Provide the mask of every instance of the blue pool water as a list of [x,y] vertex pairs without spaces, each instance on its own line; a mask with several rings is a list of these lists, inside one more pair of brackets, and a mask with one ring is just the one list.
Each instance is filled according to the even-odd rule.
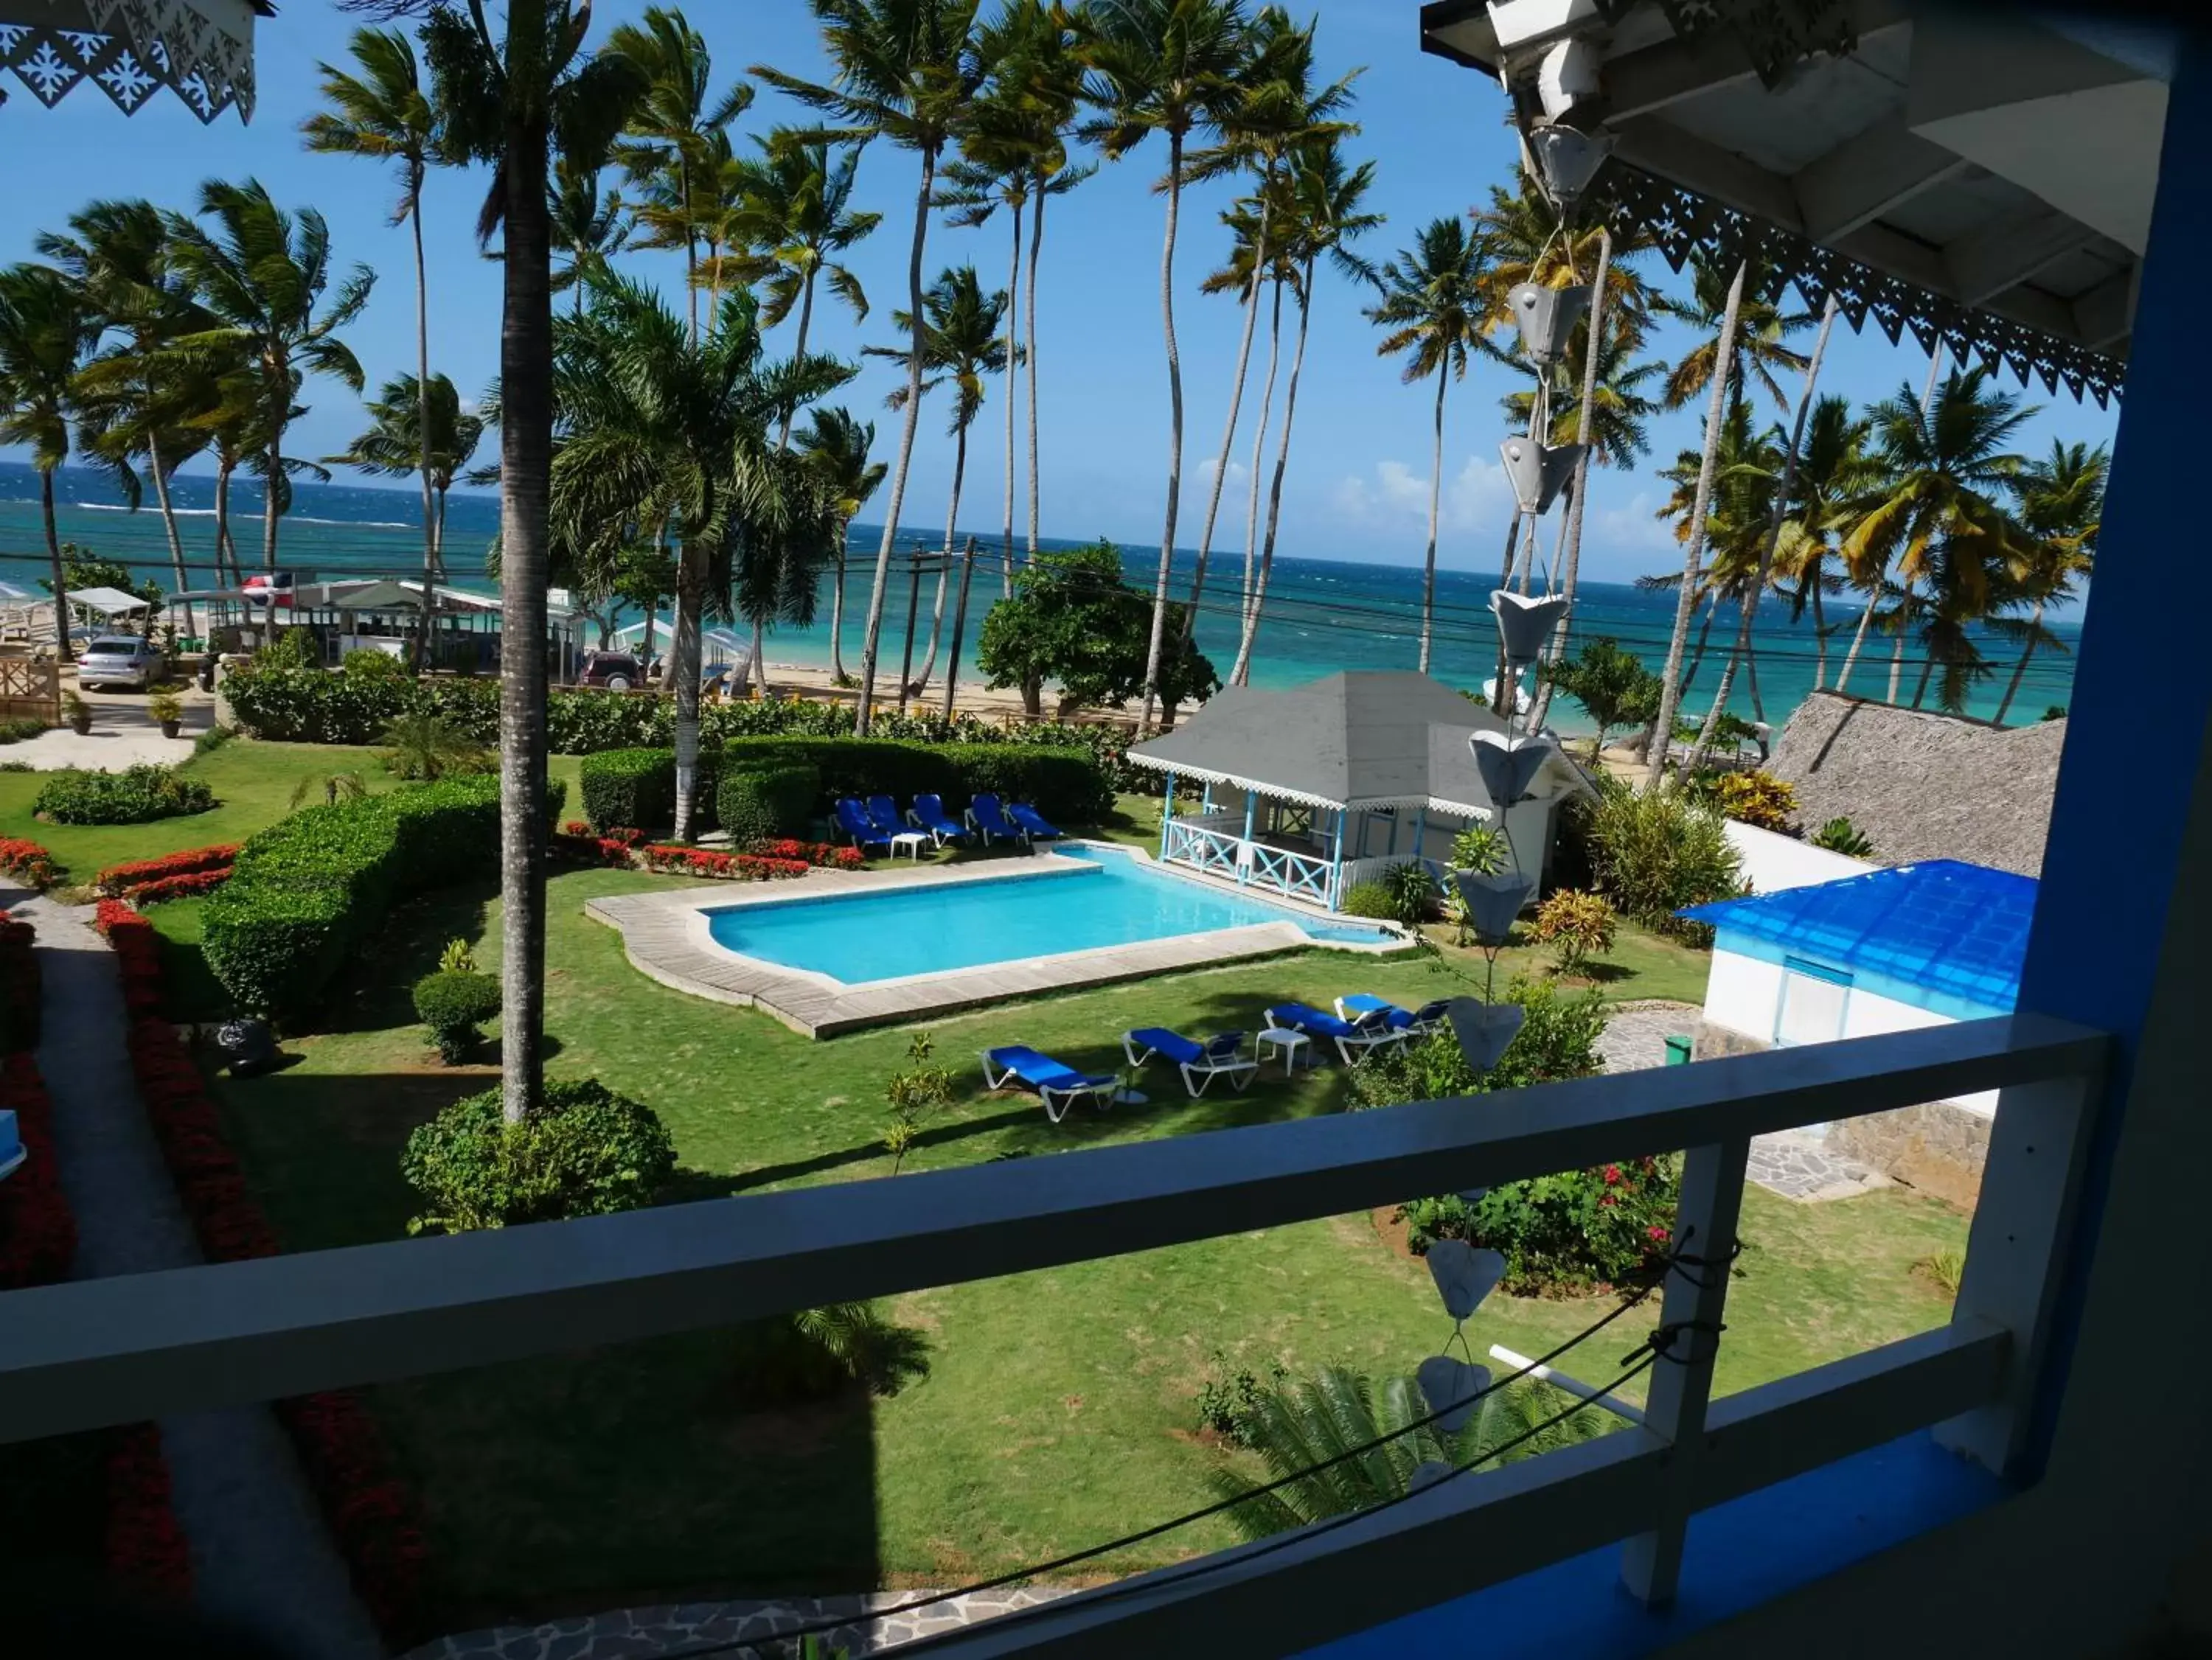
[[732,952],[854,984],[1290,919],[1317,942],[1376,942],[1382,935],[1376,927],[1332,924],[1267,902],[1218,890],[1146,867],[1128,852],[1087,846],[1065,856],[1085,865],[1080,871],[1033,874],[713,910],[708,912],[712,939]]

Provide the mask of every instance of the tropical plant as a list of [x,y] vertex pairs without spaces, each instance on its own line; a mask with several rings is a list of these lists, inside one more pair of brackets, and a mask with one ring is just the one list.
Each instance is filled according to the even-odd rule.
[[2075,579],[2089,576],[2094,566],[2110,457],[2107,449],[2055,439],[2046,458],[2027,463],[2014,483],[2017,515],[2027,544],[2017,559],[2017,588],[2032,605],[2021,655],[1993,719],[2002,725],[2038,645],[2065,649],[2043,626],[2046,607],[2072,599]]
[[1382,267],[1380,280],[1383,297],[1364,312],[1370,321],[1389,331],[1377,347],[1378,355],[1405,354],[1401,379],[1409,385],[1435,378],[1432,461],[1423,585],[1422,620],[1418,667],[1425,674],[1430,666],[1434,620],[1434,579],[1443,465],[1445,393],[1451,379],[1464,379],[1469,354],[1480,342],[1488,309],[1484,246],[1457,217],[1439,217],[1421,229],[1414,245]]
[[1807,839],[1809,845],[1852,857],[1865,858],[1873,855],[1874,846],[1869,839],[1854,826],[1849,817],[1838,816],[1827,821]]
[[1474,823],[1454,836],[1449,854],[1453,869],[1480,875],[1496,875],[1505,869],[1512,857],[1510,840],[1499,825]]
[[601,191],[602,169],[598,164],[580,165],[564,157],[556,161],[549,187],[548,209],[550,245],[568,259],[567,268],[550,276],[550,292],[571,294],[573,309],[580,312],[588,281],[606,272],[609,261],[624,248],[630,234],[620,191]]
[[[433,441],[436,433],[429,363],[428,291],[421,214],[422,196],[432,154],[440,142],[436,116],[411,41],[398,29],[361,28],[353,34],[349,46],[358,73],[320,63],[323,97],[330,107],[310,117],[303,127],[308,150],[392,161],[399,173],[400,189],[392,222],[410,224],[412,232],[416,302],[416,367],[408,388],[414,399],[412,471],[421,476],[425,607],[419,664],[428,668],[429,635],[428,595],[438,576],[442,508],[434,503]],[[394,379],[386,387],[386,403],[400,381]],[[390,418],[372,406],[380,427]]]
[[1744,889],[1739,857],[1726,838],[1720,814],[1678,791],[1636,791],[1601,778],[1596,803],[1573,809],[1595,887],[1629,918],[1644,926],[1676,937],[1694,937],[1698,928],[1675,918],[1677,910],[1739,895]]
[[[760,281],[762,326],[773,329],[797,312],[793,356],[805,354],[817,284],[823,279],[860,322],[869,314],[869,303],[856,275],[838,258],[873,232],[882,221],[878,213],[853,210],[851,202],[860,153],[858,147],[836,148],[786,129],[756,141],[763,153],[742,167],[738,241],[766,270]],[[779,441],[791,430],[792,411],[781,418]]]
[[1792,623],[1802,620],[1809,607],[1815,652],[1814,688],[1826,684],[1829,631],[1824,617],[1824,599],[1841,589],[1842,579],[1829,564],[1839,534],[1851,522],[1858,500],[1875,475],[1867,451],[1871,423],[1854,415],[1848,399],[1833,396],[1820,399],[1812,409],[1776,556],[1775,573],[1788,586]]
[[412,711],[392,718],[380,735],[382,763],[388,771],[406,780],[426,781],[485,771],[491,758],[485,747],[443,715]]
[[[998,327],[1010,304],[1007,291],[984,294],[972,264],[945,270],[924,296],[926,317],[922,335],[926,375],[921,389],[923,394],[948,384],[953,393],[947,428],[955,439],[955,463],[949,495],[943,548],[951,551],[966,470],[969,429],[983,405],[986,376],[1005,373],[1010,366]],[[948,560],[939,571],[927,657],[917,680],[926,686],[935,666],[944,617]],[[866,354],[898,360],[905,356],[904,350],[866,347]],[[894,326],[911,335],[913,320],[903,312],[893,312]],[[904,403],[908,389],[896,388],[887,401],[895,410]],[[902,713],[915,687],[902,683],[898,702]]]
[[873,579],[861,662],[859,734],[870,732],[882,620],[890,570],[917,426],[925,371],[923,261],[937,168],[948,145],[957,142],[968,120],[985,71],[974,45],[978,0],[810,0],[837,75],[829,86],[810,82],[759,64],[751,72],[840,124],[820,136],[860,142],[880,137],[916,154],[921,165],[908,265],[908,370],[904,417]]
[[1719,778],[1716,791],[1716,803],[1724,817],[1778,833],[1787,829],[1797,806],[1794,786],[1763,770],[1724,772]]
[[282,447],[301,380],[308,373],[330,374],[356,392],[363,385],[363,373],[352,351],[338,336],[363,311],[376,277],[366,266],[356,266],[323,305],[333,274],[329,230],[321,213],[311,206],[292,214],[278,207],[258,179],[238,185],[211,179],[201,188],[198,209],[213,230],[180,215],[167,215],[173,263],[210,318],[210,327],[176,341],[179,350],[236,351],[249,358],[256,387],[253,412],[265,489],[263,541],[263,568],[276,568],[279,518],[289,494],[283,483],[289,475]]
[[953,1081],[950,1069],[931,1063],[933,1045],[930,1035],[923,1031],[911,1038],[906,1053],[907,1065],[890,1077],[886,1085],[886,1095],[891,1118],[884,1139],[884,1151],[893,1158],[892,1175],[899,1174],[904,1158],[917,1142],[923,1120],[951,1106]]
[[[994,605],[983,621],[976,663],[992,688],[1018,687],[1027,715],[1041,718],[1042,688],[1050,680],[1061,687],[1061,715],[1085,706],[1121,706],[1146,684],[1146,615],[1143,596],[1123,582],[1121,554],[1109,542],[1079,549],[1042,552],[1016,573],[1014,597]],[[1208,697],[1221,683],[1210,661],[1193,645],[1161,669],[1158,690],[1170,710],[1180,701]]]
[[1173,270],[1182,188],[1188,181],[1186,151],[1194,135],[1216,129],[1237,101],[1249,27],[1241,0],[1093,0],[1085,19],[1085,49],[1092,70],[1085,94],[1099,113],[1083,130],[1110,161],[1119,161],[1153,133],[1163,134],[1167,148],[1166,167],[1155,190],[1167,199],[1159,283],[1170,395],[1170,450],[1164,526],[1154,591],[1144,678],[1148,692],[1139,729],[1148,727],[1161,671],[1180,497],[1184,434],[1181,359],[1175,330]]
[[[340,802],[362,799],[368,792],[367,784],[359,771],[347,771],[319,776],[309,774],[300,779],[288,797],[288,808],[296,810],[319,792],[325,805],[336,805]],[[212,728],[210,731],[228,731],[222,728]]]
[[876,430],[872,423],[860,421],[842,407],[810,410],[810,428],[797,434],[798,451],[829,506],[834,523],[832,610],[830,627],[831,670],[834,682],[841,686],[849,683],[842,657],[845,575],[848,525],[888,475],[888,463],[869,459]]
[[53,475],[70,453],[70,423],[76,410],[73,384],[81,360],[97,336],[99,320],[88,311],[84,295],[61,273],[42,267],[20,265],[0,272],[0,442],[26,446],[40,480],[41,513],[54,590],[58,654],[64,663],[73,657],[62,594],[67,591],[55,512]]
[[1437,902],[1438,892],[1435,880],[1425,863],[1416,858],[1388,866],[1379,880],[1390,898],[1389,918],[1413,928],[1427,919]]
[[1611,636],[1597,636],[1585,641],[1575,657],[1547,663],[1541,671],[1546,682],[1577,699],[1595,724],[1590,754],[1594,761],[1601,754],[1607,733],[1619,727],[1640,725],[1656,719],[1662,683],[1634,652],[1623,649]]
[[1607,954],[1614,944],[1616,919],[1613,906],[1601,894],[1571,889],[1561,889],[1547,897],[1538,906],[1532,930],[1534,939],[1552,949],[1557,972],[1565,977],[1582,974],[1590,957]]

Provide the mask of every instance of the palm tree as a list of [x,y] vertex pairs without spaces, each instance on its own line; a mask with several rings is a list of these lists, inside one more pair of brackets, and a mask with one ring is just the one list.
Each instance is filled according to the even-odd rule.
[[[1896,701],[1906,630],[1926,599],[1933,603],[1923,627],[1931,642],[1941,633],[1945,651],[1929,651],[1919,686],[1923,694],[1939,655],[1947,658],[1947,688],[1978,659],[1964,630],[1966,620],[1990,613],[1992,591],[2020,555],[2027,539],[1995,500],[2010,491],[2026,463],[2002,447],[2035,412],[2010,393],[1986,389],[1987,370],[1952,371],[1929,401],[1916,397],[1908,385],[1871,411],[1883,476],[1843,544],[1854,581],[1876,593],[1886,579],[1896,582],[1898,644],[1893,657],[1890,701]],[[1852,663],[1847,661],[1838,690],[1847,681]]]
[[56,524],[52,475],[70,454],[74,380],[82,357],[98,336],[99,321],[87,312],[82,294],[64,275],[44,267],[21,265],[0,272],[0,442],[26,446],[40,477],[42,515],[53,586],[58,651],[62,662],[71,660],[63,564]]
[[[1631,318],[1608,310],[1594,374],[1588,437],[1582,439],[1582,389],[1589,369],[1587,332],[1577,330],[1566,352],[1551,371],[1548,430],[1542,441],[1552,445],[1583,441],[1590,445],[1590,459],[1596,464],[1626,469],[1642,458],[1649,451],[1648,422],[1662,411],[1650,384],[1665,374],[1667,367],[1655,359],[1637,359],[1644,342]],[[1532,417],[1534,393],[1533,388],[1509,392],[1500,404],[1513,426],[1525,432]]]
[[1377,347],[1377,355],[1406,354],[1401,381],[1413,385],[1433,376],[1436,381],[1431,475],[1418,669],[1425,674],[1430,667],[1434,616],[1434,582],[1443,465],[1445,392],[1450,379],[1465,378],[1469,352],[1480,343],[1486,313],[1486,264],[1484,247],[1457,217],[1438,217],[1421,229],[1413,246],[1383,266],[1379,278],[1382,297],[1364,312],[1369,321],[1389,331]]
[[321,213],[310,206],[292,215],[278,207],[258,180],[239,185],[212,179],[202,186],[199,212],[216,221],[216,234],[179,215],[167,215],[173,260],[212,325],[176,342],[184,351],[236,349],[250,355],[258,378],[266,477],[263,543],[264,569],[276,568],[281,492],[274,485],[287,474],[281,447],[301,381],[307,373],[331,373],[356,392],[364,385],[360,364],[337,334],[360,317],[374,282],[374,272],[356,265],[326,306],[320,306],[331,274],[329,232]]
[[[1731,389],[1714,457],[1705,532],[1705,556],[1693,579],[1692,613],[1702,608],[1705,615],[1676,689],[1678,700],[1686,699],[1703,664],[1711,630],[1723,604],[1762,590],[1757,573],[1783,457],[1776,437],[1754,427],[1751,403],[1739,385]],[[1661,474],[1674,488],[1656,516],[1673,522],[1677,542],[1687,542],[1705,463],[1702,450],[1680,451],[1675,463]],[[1637,578],[1635,586],[1650,591],[1676,591],[1685,579],[1681,571]]]
[[841,653],[847,528],[888,475],[888,463],[868,459],[875,433],[873,424],[860,421],[842,407],[810,410],[811,428],[795,434],[799,452],[830,504],[835,520],[834,578],[830,648],[833,680],[842,686],[847,680]]
[[[437,124],[412,44],[400,30],[365,27],[355,32],[350,45],[358,75],[321,64],[322,94],[331,108],[311,116],[302,126],[309,151],[359,156],[396,163],[401,185],[392,222],[411,225],[416,287],[416,372],[411,381],[418,398],[413,432],[426,446],[432,434],[426,270],[420,209],[428,166],[439,141]],[[421,477],[425,605],[436,575],[439,537],[433,499],[432,458],[425,447],[413,469]],[[427,655],[429,628],[426,608],[422,647]]]
[[1370,285],[1379,281],[1374,270],[1351,250],[1348,244],[1384,222],[1382,214],[1367,211],[1363,204],[1375,177],[1372,162],[1346,169],[1337,139],[1329,136],[1304,148],[1291,161],[1288,203],[1284,222],[1284,248],[1296,265],[1294,292],[1299,309],[1298,330],[1270,486],[1267,524],[1256,581],[1252,586],[1231,683],[1248,684],[1253,645],[1263,611],[1279,524],[1281,499],[1319,264],[1324,256],[1342,273]]
[[1139,731],[1149,725],[1159,676],[1180,495],[1183,439],[1182,386],[1173,309],[1173,269],[1182,190],[1186,181],[1185,150],[1193,134],[1217,124],[1234,105],[1249,26],[1240,0],[1094,0],[1086,17],[1084,49],[1092,70],[1085,95],[1101,112],[1084,130],[1111,161],[1121,160],[1154,131],[1164,135],[1168,147],[1167,168],[1155,189],[1167,197],[1160,286],[1170,394],[1170,451],[1164,524],[1157,573],[1146,671],[1146,697]]
[[565,160],[556,164],[549,191],[548,209],[553,246],[568,258],[567,268],[551,276],[551,293],[572,293],[574,311],[581,313],[586,282],[606,270],[607,262],[627,245],[629,231],[623,217],[625,205],[618,191],[601,191],[601,167],[573,166]]
[[1601,215],[1587,222],[1564,223],[1559,210],[1522,172],[1513,188],[1492,183],[1488,204],[1470,213],[1474,233],[1486,253],[1486,336],[1495,344],[1512,325],[1509,296],[1513,288],[1527,282],[1555,288],[1589,282],[1604,252],[1604,318],[1608,327],[1619,327],[1633,348],[1649,332],[1657,296],[1631,258],[1653,245],[1643,234],[1611,231]]
[[[1733,285],[1728,267],[1706,258],[1693,258],[1690,266],[1691,285],[1686,299],[1662,294],[1653,301],[1656,311],[1693,330],[1700,338],[1668,372],[1662,403],[1668,410],[1680,409],[1707,389],[1723,354],[1719,338],[1726,311],[1726,294]],[[1787,409],[1789,402],[1776,376],[1777,371],[1802,372],[1808,360],[1786,344],[1788,337],[1814,322],[1808,313],[1785,311],[1770,273],[1751,270],[1739,311],[1729,374],[1751,379],[1766,391],[1778,409]]]
[[1848,398],[1832,396],[1820,399],[1812,410],[1797,470],[1796,485],[1777,552],[1777,572],[1790,583],[1791,621],[1801,621],[1810,606],[1816,653],[1815,690],[1825,685],[1827,669],[1827,629],[1822,612],[1825,596],[1839,589],[1842,580],[1826,564],[1840,533],[1854,518],[1854,505],[1874,477],[1866,450],[1871,430],[1870,422],[1853,416]]
[[587,0],[507,0],[504,42],[495,39],[481,7],[462,11],[432,1],[422,35],[445,138],[441,160],[491,163],[495,175],[477,220],[482,239],[502,234],[504,283],[500,382],[501,625],[501,800],[502,1116],[518,1123],[537,1106],[542,1091],[547,757],[545,636],[553,412],[550,190],[554,138],[571,167],[597,168],[643,89],[642,71],[618,53],[583,54],[590,14]]
[[[956,439],[956,462],[949,500],[943,548],[949,558],[953,547],[967,457],[968,431],[985,400],[984,376],[1005,373],[1010,366],[1006,344],[998,330],[1011,300],[1006,290],[984,294],[973,265],[945,270],[925,295],[924,352],[928,377],[921,386],[924,394],[949,381],[954,394],[947,429]],[[917,681],[925,687],[934,668],[941,634],[948,566],[939,565],[927,658]],[[895,348],[867,348],[867,354],[897,359],[905,354]],[[911,320],[904,312],[893,312],[894,327],[911,332]],[[895,390],[888,401],[894,410],[903,405],[904,388]],[[902,713],[914,688],[902,684],[899,694]]]
[[578,550],[613,549],[639,524],[672,524],[678,534],[675,641],[668,674],[676,693],[676,838],[688,840],[694,816],[699,741],[701,622],[707,609],[739,611],[810,621],[820,562],[829,558],[827,493],[815,488],[801,462],[778,451],[769,430],[787,403],[803,402],[848,379],[852,369],[823,357],[764,367],[757,306],[742,290],[728,301],[714,327],[694,342],[684,322],[651,290],[621,277],[597,283],[584,317],[556,324],[556,396],[563,433],[553,470],[552,516],[562,540]]
[[708,189],[716,161],[714,142],[751,104],[754,88],[741,82],[710,106],[711,58],[706,42],[679,10],[648,6],[640,23],[618,25],[609,36],[608,51],[629,59],[646,76],[646,89],[635,106],[612,155],[629,181],[646,186],[659,213],[639,212],[651,233],[640,246],[683,246],[686,255],[685,276],[690,331],[696,339],[701,328],[697,300],[701,221],[712,196]]
[[2046,606],[2072,599],[2074,579],[2091,574],[2100,524],[2110,453],[2102,445],[2092,451],[2085,444],[2054,440],[2048,457],[2026,465],[2014,485],[2018,519],[2029,541],[2018,576],[2033,609],[2021,654],[1993,720],[2002,726],[2038,644],[2058,645],[2042,626]]
[[862,142],[879,136],[916,154],[921,165],[908,264],[908,375],[900,445],[877,562],[865,635],[857,731],[864,736],[871,730],[874,682],[890,566],[915,435],[925,367],[923,262],[937,167],[947,146],[959,139],[984,74],[973,39],[979,0],[809,0],[838,72],[834,85],[817,85],[757,64],[752,73],[843,124],[820,136]]

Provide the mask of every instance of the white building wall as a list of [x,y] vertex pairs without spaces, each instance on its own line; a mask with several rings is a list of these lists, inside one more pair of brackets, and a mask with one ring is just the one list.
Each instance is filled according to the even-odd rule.
[[1811,845],[1800,840],[1728,819],[1723,825],[1724,833],[1741,862],[1742,873],[1755,894],[1767,894],[1863,875],[1879,867],[1873,863]]

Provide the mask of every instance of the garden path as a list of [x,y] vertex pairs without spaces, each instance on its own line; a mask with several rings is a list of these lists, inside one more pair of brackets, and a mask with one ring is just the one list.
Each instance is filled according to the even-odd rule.
[[[173,1484],[174,1509],[191,1547],[197,1609],[208,1619],[255,1630],[274,1651],[310,1660],[374,1660],[386,1651],[361,1605],[284,1433],[265,1406],[178,1415],[159,1424]],[[15,907],[35,923],[43,991],[40,1067],[54,1103],[57,1163],[80,1233],[74,1277],[88,1279],[196,1265],[204,1260],[135,1089],[125,1046],[125,1015],[112,954],[91,926],[93,906],[64,906],[41,897]]]

